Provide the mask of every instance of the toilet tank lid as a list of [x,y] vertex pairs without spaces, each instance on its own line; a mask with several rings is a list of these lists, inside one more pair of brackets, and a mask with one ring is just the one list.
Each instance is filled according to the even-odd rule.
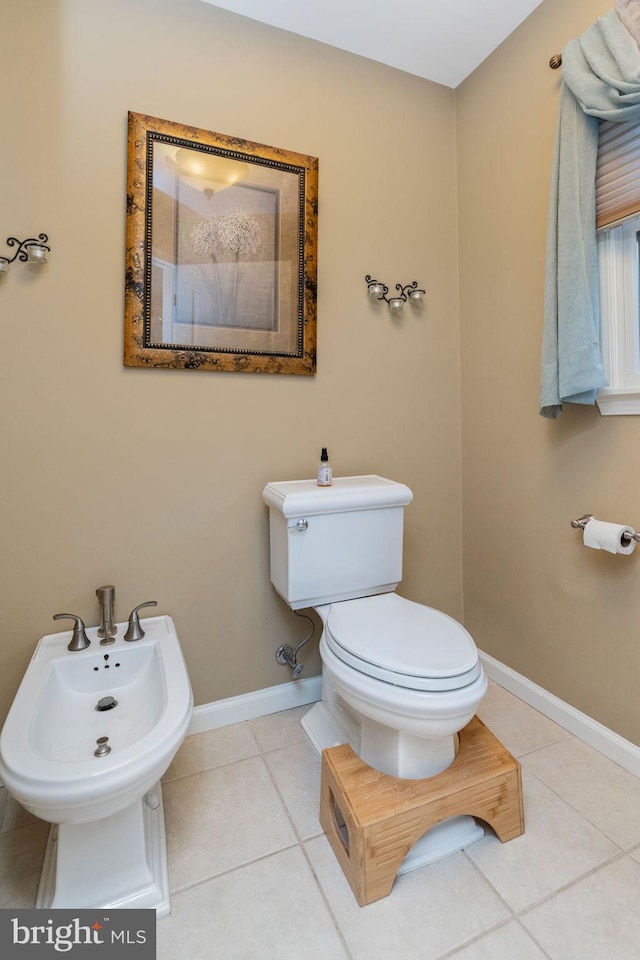
[[413,498],[412,492],[406,485],[375,475],[334,478],[331,486],[319,487],[316,480],[303,480],[271,482],[266,485],[262,494],[264,502],[287,517],[303,517],[307,516],[395,506],[407,506]]

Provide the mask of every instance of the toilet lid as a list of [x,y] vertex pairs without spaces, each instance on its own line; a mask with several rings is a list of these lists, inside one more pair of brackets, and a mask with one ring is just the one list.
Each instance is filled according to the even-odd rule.
[[440,611],[406,599],[394,593],[335,603],[331,606],[325,627],[325,641],[337,657],[360,672],[396,685],[416,690],[452,690],[471,684],[482,672],[477,649],[471,636],[459,623]]

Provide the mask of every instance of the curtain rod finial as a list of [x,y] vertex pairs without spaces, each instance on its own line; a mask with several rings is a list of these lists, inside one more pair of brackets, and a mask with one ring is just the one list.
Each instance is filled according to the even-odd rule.
[[549,65],[551,69],[555,70],[559,68],[562,64],[562,54],[556,54],[551,57],[549,61]]

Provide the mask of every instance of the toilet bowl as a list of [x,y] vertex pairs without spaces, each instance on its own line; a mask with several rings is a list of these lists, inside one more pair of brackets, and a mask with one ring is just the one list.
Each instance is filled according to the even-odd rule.
[[358,752],[362,759],[382,772],[394,776],[413,779],[433,776],[445,769],[455,759],[455,734],[472,719],[487,689],[487,680],[472,639],[460,624],[438,610],[407,600],[394,593],[332,604],[327,611],[320,646],[322,661],[337,694],[361,720],[361,740]]
[[123,639],[128,624],[118,624],[115,642],[101,647],[95,627],[86,630],[91,643],[85,650],[71,652],[66,648],[72,633],[51,634],[40,639],[0,734],[0,776],[9,792],[31,813],[52,824],[36,906],[49,908],[120,907],[155,907],[159,915],[169,912],[165,834],[160,781],[183,740],[192,715],[193,699],[188,675],[173,620],[168,616],[143,619],[144,638],[130,643]]
[[[442,773],[456,758],[459,731],[472,719],[489,685],[473,639],[459,623],[438,610],[403,598],[394,592],[402,577],[403,513],[413,496],[408,487],[385,478],[373,475],[335,479],[332,488],[318,488],[314,481],[289,481],[267,484],[262,495],[270,510],[271,579],[274,586],[291,608],[313,607],[322,619],[323,629],[319,647],[323,665],[322,698],[303,718],[302,726],[317,751],[346,742],[369,765],[388,775],[408,779],[422,779]],[[458,850],[483,836],[483,829],[469,816],[442,821],[415,844],[400,872],[405,872]]]

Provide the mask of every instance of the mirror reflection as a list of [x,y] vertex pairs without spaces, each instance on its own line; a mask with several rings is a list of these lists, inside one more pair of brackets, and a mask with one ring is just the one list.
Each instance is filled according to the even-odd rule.
[[240,345],[235,331],[249,333],[253,349],[295,350],[297,293],[295,271],[297,254],[298,179],[296,174],[189,148],[154,141],[153,164],[152,278],[150,313],[150,342],[224,349]]

